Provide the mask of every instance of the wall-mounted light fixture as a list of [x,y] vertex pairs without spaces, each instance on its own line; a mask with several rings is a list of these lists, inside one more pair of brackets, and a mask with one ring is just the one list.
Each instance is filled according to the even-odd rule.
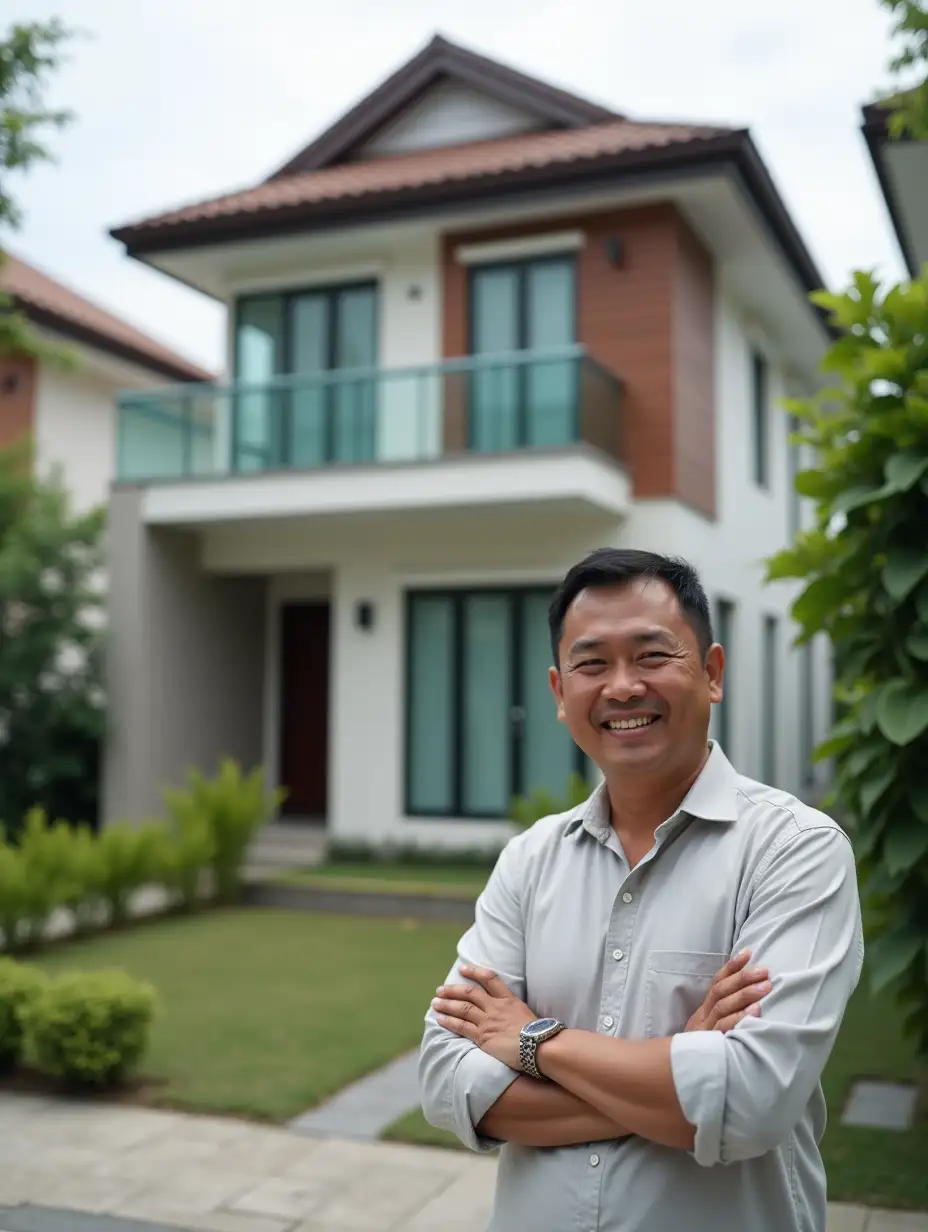
[[605,242],[605,253],[608,263],[614,268],[618,268],[623,264],[624,256],[624,247],[621,239],[615,236],[610,236]]
[[412,301],[417,301],[421,299],[423,294],[422,287],[416,284],[414,284],[409,286],[407,293],[408,299]]
[[355,623],[358,629],[368,632],[373,629],[375,618],[375,608],[373,602],[369,600],[359,600],[355,606]]

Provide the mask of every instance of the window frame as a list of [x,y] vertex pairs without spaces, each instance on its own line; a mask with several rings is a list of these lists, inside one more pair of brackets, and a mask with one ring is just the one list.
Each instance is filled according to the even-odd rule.
[[771,491],[770,420],[770,363],[764,352],[755,346],[750,349],[750,380],[752,447],[752,472],[754,485],[765,491]]
[[[415,587],[405,590],[403,609],[404,626],[403,705],[403,813],[406,818],[472,821],[506,821],[508,813],[467,811],[463,808],[464,786],[464,633],[463,612],[466,599],[485,596],[506,597],[510,600],[508,612],[510,663],[509,700],[510,710],[524,704],[522,661],[522,612],[525,599],[530,596],[552,597],[558,582],[546,586],[538,583],[512,586],[495,585]],[[451,681],[452,696],[451,803],[447,810],[413,808],[411,801],[413,762],[411,675],[413,659],[413,629],[412,610],[417,598],[450,600],[452,607],[452,648]],[[524,793],[525,787],[521,781],[520,736],[511,722],[509,742],[510,799]],[[589,780],[587,757],[574,741],[572,770]]]
[[760,771],[758,778],[769,786],[775,786],[779,765],[779,749],[777,739],[780,704],[780,691],[778,687],[778,661],[779,657],[781,617],[774,613],[764,613],[761,622],[762,721],[761,726]]
[[[481,274],[512,270],[517,275],[516,316],[517,352],[531,354],[533,349],[527,346],[529,269],[540,266],[569,265],[572,271],[572,345],[576,345],[579,331],[579,266],[576,252],[572,250],[506,259],[496,259],[469,265],[467,271],[467,355],[473,358],[485,357],[492,362],[494,352],[487,351],[475,352],[476,326],[476,304],[475,283]],[[516,410],[516,449],[528,448],[527,382],[529,365],[522,365],[518,370],[518,400]],[[580,440],[580,385],[579,370],[575,370],[573,441]],[[474,449],[473,424],[470,395],[468,400],[467,433],[467,449]]]
[[[232,368],[235,387],[239,385],[240,334],[243,307],[254,301],[278,300],[281,306],[282,334],[275,344],[275,379],[293,376],[293,303],[308,295],[318,295],[326,300],[327,319],[329,323],[325,372],[340,371],[334,364],[337,353],[336,303],[340,294],[355,291],[369,291],[373,292],[375,367],[379,365],[381,321],[381,285],[377,278],[362,278],[335,282],[293,286],[280,289],[254,290],[237,295],[234,301],[232,347]],[[290,390],[282,389],[267,395],[277,400],[280,410],[276,424],[272,424],[270,448],[279,467],[291,466],[290,448],[292,411]],[[233,412],[231,417],[230,452],[233,472],[238,473],[241,452],[238,393],[233,398]],[[324,452],[326,466],[335,461],[333,411],[330,396],[327,401]]]
[[[723,700],[715,708],[718,718],[716,725],[718,743],[731,761],[735,756],[732,745],[734,730],[732,722],[732,693],[729,686],[729,667],[734,661],[734,649],[736,642],[735,626],[737,618],[738,604],[726,594],[720,594],[715,597],[713,617],[715,628],[715,640],[722,645],[726,658],[723,682]],[[726,636],[723,640],[723,627]]]

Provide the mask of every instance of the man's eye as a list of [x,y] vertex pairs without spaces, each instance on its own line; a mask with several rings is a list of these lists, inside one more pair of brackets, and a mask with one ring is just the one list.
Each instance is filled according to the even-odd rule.
[[590,659],[579,662],[574,666],[578,669],[591,668],[601,668],[604,664],[604,660],[596,660]]
[[666,660],[669,656],[664,652],[649,652],[641,657],[646,660]]

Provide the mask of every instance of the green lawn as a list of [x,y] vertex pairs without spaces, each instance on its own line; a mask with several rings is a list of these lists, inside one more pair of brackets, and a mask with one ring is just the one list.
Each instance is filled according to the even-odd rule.
[[[163,1003],[144,1068],[153,1080],[146,1097],[181,1107],[284,1121],[418,1043],[429,998],[450,967],[461,925],[265,910],[238,910],[144,923],[131,929],[53,948],[35,961],[50,971],[117,966],[156,985]],[[830,1118],[824,1144],[831,1199],[928,1210],[928,1100],[924,1101],[918,1125],[906,1133],[848,1128],[838,1122],[852,1080],[859,1077],[912,1081],[915,1064],[911,1048],[901,1039],[897,1015],[890,1003],[870,1001],[864,981],[851,1003],[824,1080]],[[398,1140],[453,1146],[456,1141],[428,1126],[416,1111],[390,1127],[385,1136]]]
[[[840,1115],[853,1080],[864,1077],[912,1082],[914,1063],[912,1050],[900,1036],[898,1016],[890,1004],[871,1000],[863,981],[849,1007],[843,1026],[823,1080],[829,1107],[829,1124],[823,1144],[831,1200],[910,1209],[928,1209],[928,1098],[923,1099],[921,1113],[915,1128],[903,1133],[841,1126]],[[391,1140],[450,1147],[461,1147],[456,1138],[429,1125],[419,1111],[413,1111],[390,1126],[383,1136]]]
[[489,876],[489,870],[477,867],[434,864],[412,864],[380,862],[344,862],[340,861],[317,866],[279,872],[272,875],[275,882],[353,891],[382,892],[409,894],[431,894],[457,898],[475,900],[483,889]]
[[163,1004],[143,1070],[158,1083],[150,1088],[150,1098],[175,1106],[280,1120],[291,1117],[418,1043],[428,1002],[452,962],[461,925],[366,919],[288,911],[240,910],[164,920],[50,950],[36,961],[49,971],[117,966],[154,983]]

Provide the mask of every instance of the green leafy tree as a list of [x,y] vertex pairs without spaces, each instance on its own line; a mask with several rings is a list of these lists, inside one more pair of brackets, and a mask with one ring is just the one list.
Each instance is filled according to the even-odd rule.
[[[858,272],[842,294],[817,293],[812,299],[827,311],[839,334],[822,364],[836,384],[813,398],[786,404],[802,427],[793,440],[812,447],[817,465],[795,477],[796,490],[816,503],[816,524],[768,562],[768,580],[799,578],[805,584],[791,611],[801,629],[800,642],[825,633],[835,649],[835,697],[841,717],[815,757],[834,762],[834,788],[830,802],[852,833],[867,911],[873,992],[891,986],[904,1010],[906,1027],[922,1057],[928,1058],[928,728],[928,266],[918,280],[884,288],[870,272]],[[897,73],[911,70],[912,82],[891,99],[893,137],[928,138],[928,10],[923,0],[879,0],[895,17],[893,32],[902,44],[890,67]]]
[[[46,132],[64,126],[70,119],[70,112],[49,109],[43,100],[48,77],[61,63],[63,46],[71,35],[57,18],[47,22],[14,24],[0,41],[0,239],[5,230],[14,229],[21,224],[21,214],[9,188],[13,174],[26,172],[37,163],[50,160],[51,153],[46,143]],[[25,354],[58,360],[63,359],[60,351],[43,343],[23,313],[16,311],[12,297],[0,292],[0,354]],[[5,259],[0,245],[0,268]]]
[[105,723],[102,677],[102,601],[101,584],[103,511],[75,514],[58,477],[35,477],[24,446],[0,451],[0,788],[0,820],[14,833],[30,809],[41,806],[49,816],[92,822],[96,821],[100,747]]
[[900,42],[900,49],[889,66],[896,73],[911,74],[913,78],[912,88],[901,91],[889,100],[894,109],[890,119],[890,132],[895,137],[910,136],[917,139],[928,139],[928,8],[923,0],[880,0],[882,6],[892,13],[894,19],[893,34]]

